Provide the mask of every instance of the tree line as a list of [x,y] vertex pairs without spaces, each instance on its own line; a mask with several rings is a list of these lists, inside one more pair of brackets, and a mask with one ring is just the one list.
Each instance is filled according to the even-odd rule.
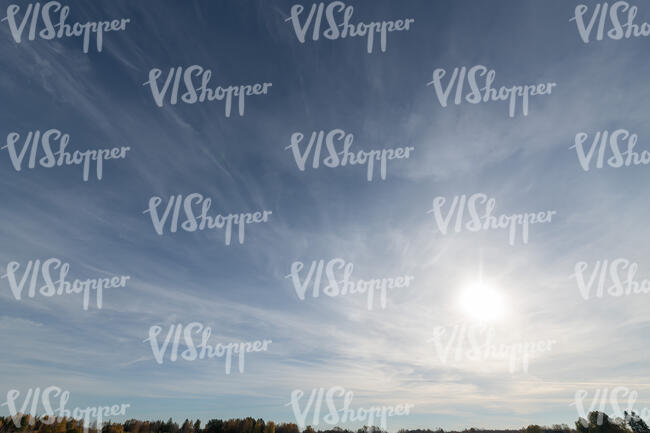
[[[336,427],[326,430],[315,430],[309,425],[302,432],[296,423],[278,423],[250,417],[230,420],[212,419],[202,426],[200,419],[195,421],[187,419],[180,425],[170,419],[166,421],[144,421],[133,419],[128,420],[123,423],[106,422],[100,427],[93,425],[84,431],[83,421],[70,418],[54,418],[46,416],[37,417],[19,414],[15,416],[0,417],[0,433],[387,433],[376,426],[366,426],[355,431]],[[397,433],[650,433],[650,429],[644,420],[634,413],[625,413],[625,418],[612,419],[603,412],[594,411],[588,414],[587,419],[580,418],[575,424],[575,430],[565,425],[555,425],[548,427],[533,425],[517,430],[491,430],[471,428],[461,432],[425,429],[401,429]]]

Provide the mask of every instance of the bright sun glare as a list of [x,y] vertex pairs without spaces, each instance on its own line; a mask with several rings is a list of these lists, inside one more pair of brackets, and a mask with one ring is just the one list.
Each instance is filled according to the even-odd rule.
[[505,300],[502,294],[493,288],[483,283],[475,283],[467,288],[462,294],[460,300],[460,306],[463,312],[474,320],[482,322],[488,322],[500,319],[505,315],[506,309]]

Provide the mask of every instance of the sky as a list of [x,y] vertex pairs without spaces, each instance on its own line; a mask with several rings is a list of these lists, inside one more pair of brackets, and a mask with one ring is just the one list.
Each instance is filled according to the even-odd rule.
[[[70,135],[69,152],[129,146],[125,158],[104,161],[101,181],[92,169],[86,182],[80,166],[28,167],[29,151],[19,172],[14,168],[8,146],[0,150],[0,336],[0,401],[11,389],[20,391],[19,404],[29,389],[56,386],[71,393],[67,408],[129,403],[127,414],[113,419],[207,419],[251,416],[281,422],[297,422],[290,402],[293,391],[303,390],[302,409],[313,389],[340,387],[355,394],[350,408],[412,404],[410,415],[389,417],[387,428],[518,428],[531,424],[575,423],[579,415],[575,394],[586,390],[588,407],[596,393],[619,387],[638,394],[634,409],[650,408],[648,293],[584,298],[574,277],[576,263],[587,262],[589,274],[597,261],[623,259],[639,265],[635,281],[650,279],[646,165],[582,169],[574,146],[576,134],[587,133],[589,146],[598,131],[623,129],[638,135],[637,152],[650,148],[647,38],[582,40],[574,19],[576,2],[561,0],[353,1],[352,23],[414,19],[409,30],[388,33],[385,53],[377,39],[370,54],[364,37],[312,40],[310,26],[301,44],[290,20],[294,1],[168,1],[152,2],[64,0],[70,8],[69,23],[129,18],[124,31],[104,32],[101,53],[92,38],[87,54],[80,38],[38,39],[15,41],[7,19],[0,22],[0,126],[4,147],[12,133],[19,133],[19,151],[29,131],[56,129]],[[556,82],[550,95],[530,97],[528,114],[509,115],[505,101],[442,106],[431,83],[434,69],[445,68],[444,86],[456,67],[482,65],[496,72],[495,87]],[[68,280],[129,275],[126,287],[103,289],[103,307],[83,308],[80,294],[15,298],[7,275],[12,262],[20,263],[19,278],[28,262],[52,257],[69,264]],[[270,210],[268,222],[246,225],[244,242],[225,243],[223,230],[156,232],[148,207],[151,197],[161,197],[160,216],[170,196],[196,193],[211,198],[210,216]],[[528,242],[509,242],[506,229],[442,233],[432,210],[434,197],[446,197],[445,215],[454,196],[482,194],[496,199],[495,215],[555,211],[550,222],[530,225]],[[271,340],[267,351],[245,354],[245,371],[225,373],[224,359],[156,360],[148,338],[151,327],[161,326],[160,345],[171,325],[197,322],[211,329],[210,344]],[[161,69],[160,88],[171,68],[193,65],[212,70],[209,88],[270,83],[267,94],[246,96],[243,117],[235,102],[228,118],[222,101],[157,105],[149,85],[151,69]],[[313,167],[311,157],[301,171],[290,148],[294,134],[302,132],[301,153],[313,132],[339,130],[353,135],[354,152],[412,147],[409,158],[388,160],[386,176],[367,179],[365,166]],[[312,297],[310,285],[302,300],[289,277],[294,262],[303,262],[302,282],[312,262],[336,258],[353,264],[353,281],[412,275],[409,286],[389,289],[384,307],[376,299],[370,310],[366,294]],[[530,359],[526,369],[510,369],[507,360],[467,356],[468,339],[457,356],[443,357],[433,331],[442,327],[450,337],[453,329],[474,329],[481,337],[493,330],[496,343],[555,342]],[[650,19],[650,10],[639,1],[636,24]],[[301,26],[313,3],[304,3]],[[491,322],[476,317],[493,312]],[[28,3],[20,1],[20,20]],[[586,21],[597,3],[590,1]],[[363,422],[341,424],[355,429]],[[322,418],[316,428],[329,428]]]

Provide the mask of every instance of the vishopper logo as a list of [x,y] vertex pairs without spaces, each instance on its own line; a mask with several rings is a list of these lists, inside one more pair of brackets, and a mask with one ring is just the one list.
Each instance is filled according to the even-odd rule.
[[304,267],[304,263],[297,261],[292,263],[290,274],[284,277],[291,279],[299,299],[304,301],[308,286],[312,284],[312,295],[315,299],[320,296],[324,276],[328,284],[323,287],[322,291],[326,296],[333,297],[367,293],[367,309],[372,311],[376,291],[378,292],[380,307],[385,310],[387,303],[387,293],[389,289],[396,289],[408,287],[414,277],[406,275],[393,278],[379,278],[368,280],[352,280],[353,264],[341,258],[334,258],[325,263],[326,260],[312,261],[308,272],[301,281],[300,274]]
[[594,263],[592,270],[588,272],[589,264],[583,261],[577,262],[574,269],[576,271],[568,277],[575,278],[580,293],[585,300],[591,299],[590,297],[603,298],[606,294],[613,297],[617,297],[628,296],[632,294],[646,294],[650,293],[650,280],[646,279],[639,280],[635,279],[639,267],[637,263],[624,258],[619,258],[612,260],[599,260]]
[[594,29],[597,21],[596,40],[601,41],[605,36],[613,40],[629,39],[632,37],[646,37],[650,35],[650,24],[644,22],[639,25],[634,23],[638,10],[637,6],[633,6],[629,3],[625,1],[616,1],[610,7],[607,2],[594,4],[589,16],[589,6],[584,4],[576,6],[574,16],[568,21],[575,21],[579,35],[585,44],[589,43],[592,39]]
[[[49,297],[56,295],[83,294],[83,309],[88,311],[91,295],[91,291],[95,293],[97,309],[101,309],[103,302],[103,289],[112,288],[124,288],[131,276],[114,276],[110,278],[100,278],[81,280],[65,281],[71,265],[56,258],[50,258],[43,261],[38,260],[29,260],[26,265],[21,277],[19,277],[20,263],[12,260],[7,266],[6,273],[1,277],[7,279],[11,290],[16,300],[20,300],[29,278],[28,298],[32,298],[36,296],[39,277],[42,277],[45,284],[38,289],[40,296]],[[58,279],[54,279],[53,273],[58,270]]]
[[[575,149],[580,165],[584,171],[589,171],[591,167],[591,163],[594,158],[596,150],[598,150],[596,162],[596,168],[602,168],[606,165],[613,168],[628,167],[632,165],[648,165],[650,162],[650,152],[644,150],[640,153],[633,151],[637,144],[638,138],[637,134],[631,134],[627,129],[618,129],[610,134],[607,130],[596,132],[589,148],[586,150],[585,142],[587,142],[589,135],[583,131],[575,135],[575,144],[568,149]],[[621,150],[622,144],[619,140],[625,142],[625,151]],[[605,160],[608,150],[611,152],[611,156]]]
[[[239,244],[244,244],[246,224],[259,223],[266,223],[272,212],[267,210],[250,213],[231,214],[225,215],[218,214],[213,217],[208,215],[212,200],[198,193],[191,193],[184,198],[180,195],[170,196],[162,216],[158,214],[158,208],[162,202],[162,198],[154,196],[149,199],[149,208],[145,210],[143,214],[149,213],[155,230],[158,235],[163,235],[168,218],[172,215],[169,224],[169,231],[174,234],[179,228],[179,221],[182,207],[186,218],[180,225],[180,229],[187,232],[201,231],[206,229],[225,229],[225,244],[230,246],[232,235],[233,226],[237,227]],[[194,205],[201,206],[200,212],[195,212]]]
[[[67,134],[63,134],[57,129],[50,129],[42,133],[38,130],[28,132],[20,150],[17,145],[21,135],[15,131],[7,135],[6,145],[1,149],[7,149],[13,166],[16,171],[20,171],[23,167],[23,161],[29,149],[30,153],[27,168],[32,169],[39,165],[46,168],[60,167],[64,165],[83,165],[83,182],[88,181],[92,164],[97,178],[101,180],[103,176],[103,165],[105,160],[116,159],[125,159],[130,147],[119,147],[81,151],[77,150],[71,153],[66,151],[71,137]],[[38,160],[39,148],[42,148],[43,156]],[[58,142],[58,150],[53,152],[52,148]]]
[[[454,104],[459,105],[464,101],[471,104],[475,104],[491,102],[509,102],[509,117],[512,118],[516,115],[517,103],[521,101],[521,109],[524,116],[528,116],[529,98],[533,96],[550,95],[557,84],[553,82],[527,85],[515,85],[510,87],[502,86],[500,88],[492,87],[495,80],[496,72],[482,65],[477,65],[470,68],[464,67],[455,67],[447,85],[444,88],[442,82],[447,73],[446,69],[438,68],[433,71],[433,80],[427,83],[427,86],[433,85],[438,100],[442,107],[447,107],[451,93],[455,85]],[[463,96],[466,79],[470,91]]]
[[[492,215],[496,205],[496,200],[482,193],[477,193],[468,197],[464,194],[460,196],[454,196],[446,215],[443,214],[443,208],[448,200],[444,197],[440,196],[433,198],[433,208],[426,213],[434,213],[434,220],[439,231],[444,235],[451,231],[458,233],[464,230],[474,232],[501,229],[508,229],[509,235],[509,244],[514,245],[520,233],[522,244],[528,244],[530,226],[534,224],[550,223],[556,211],[546,211],[534,213]],[[449,228],[455,213],[454,228]],[[467,210],[468,218],[465,218],[465,210]]]
[[[44,417],[41,422],[47,425],[53,424],[56,420],[61,420],[65,417],[79,420],[83,420],[84,432],[87,432],[91,425],[96,423],[98,430],[101,430],[105,417],[112,416],[121,416],[126,414],[126,410],[131,404],[125,404],[109,406],[104,406],[88,407],[84,409],[78,407],[71,410],[65,408],[70,396],[69,391],[63,391],[59,386],[48,386],[41,391],[40,387],[28,389],[21,406],[20,410],[17,409],[16,403],[20,395],[20,391],[13,389],[7,392],[7,401],[1,404],[8,407],[9,413],[16,427],[21,428],[22,419],[29,407],[30,413],[35,416],[37,415],[39,406],[39,398],[44,410]],[[59,398],[58,407],[53,408],[51,397]],[[34,417],[29,417],[30,425],[34,425],[36,421]],[[94,420],[93,424],[90,420]]]
[[321,2],[312,4],[308,13],[303,16],[304,20],[302,25],[300,19],[305,9],[304,5],[296,4],[291,7],[291,16],[284,21],[291,21],[296,36],[301,44],[305,42],[307,33],[312,25],[312,40],[318,41],[321,35],[321,27],[323,23],[323,13],[328,27],[322,31],[322,37],[331,40],[344,39],[348,37],[366,37],[368,54],[373,52],[375,41],[375,36],[379,38],[381,52],[386,52],[388,33],[395,31],[408,31],[415,20],[411,18],[400,19],[393,21],[380,21],[368,23],[360,22],[354,24],[350,23],[354,12],[354,7],[341,1],[333,1],[325,7],[325,3]]
[[[291,405],[298,426],[303,430],[306,426],[306,420],[311,409],[314,412],[311,425],[318,426],[322,420],[324,424],[331,425],[344,424],[348,422],[361,422],[365,425],[370,426],[376,425],[375,421],[379,421],[379,425],[382,430],[387,430],[387,418],[393,416],[406,416],[415,405],[409,404],[401,404],[394,406],[373,406],[367,409],[363,408],[354,409],[350,408],[353,398],[353,393],[340,386],[335,386],[326,390],[325,388],[312,389],[303,409],[300,408],[300,401],[305,393],[300,389],[291,392],[291,400],[287,405]],[[321,418],[321,412],[323,408],[323,398],[327,407],[328,413]],[[337,396],[339,401],[343,397],[342,408],[337,409]]]
[[[168,73],[161,88],[158,83],[163,71],[157,68],[150,69],[149,80],[142,85],[149,85],[155,102],[158,107],[163,107],[171,84],[171,92],[169,96],[169,104],[176,105],[179,101],[179,93],[181,86],[181,79],[186,91],[180,97],[180,102],[191,104],[216,101],[224,101],[225,107],[225,117],[230,117],[234,98],[236,98],[238,106],[238,112],[240,116],[244,116],[246,96],[267,95],[272,83],[258,83],[251,85],[244,85],[223,87],[219,86],[213,89],[208,87],[210,82],[212,71],[197,65],[193,65],[184,69],[182,66],[171,68]],[[194,77],[200,78],[200,86],[196,87]]]
[[[372,181],[377,164],[381,180],[385,180],[387,172],[387,162],[396,159],[408,159],[415,147],[400,147],[393,149],[386,149],[365,151],[361,150],[354,152],[350,150],[354,139],[353,135],[340,129],[333,129],[326,134],[323,130],[312,132],[308,144],[301,153],[300,145],[304,138],[304,134],[297,132],[291,135],[291,144],[284,149],[291,149],[296,163],[300,171],[305,171],[307,160],[313,149],[313,157],[312,168],[318,169],[322,160],[324,167],[332,168],[359,165],[366,165],[366,173],[367,181]],[[323,143],[327,153],[327,157],[322,157]],[[337,145],[342,146],[342,150],[337,150]]]
[[[613,418],[619,418],[622,420],[629,419],[626,412],[631,411],[636,412],[635,417],[639,417],[647,419],[650,415],[650,408],[645,407],[639,410],[635,408],[636,403],[638,396],[638,392],[625,386],[617,386],[610,390],[608,387],[596,389],[591,397],[588,397],[590,393],[586,390],[579,390],[575,392],[574,401],[570,405],[575,406],[579,417],[579,420],[586,428],[589,424],[587,420],[589,412],[598,411],[599,413],[596,421],[598,425],[602,425],[605,412],[609,413]],[[588,409],[585,405],[585,402],[589,404]]]
[[[63,6],[59,1],[48,1],[41,6],[40,2],[28,3],[22,18],[17,18],[21,8],[18,4],[10,4],[7,8],[7,15],[1,21],[7,21],[13,38],[16,43],[20,43],[28,22],[30,23],[28,36],[28,40],[32,41],[38,37],[45,40],[49,40],[83,36],[83,52],[88,54],[92,34],[94,37],[97,51],[102,52],[104,32],[125,31],[129,19],[115,19],[111,21],[82,22],[76,22],[72,24],[66,23],[70,10],[70,6]],[[44,28],[37,33],[39,20]],[[58,22],[53,23],[55,14],[58,14]]]
[[[266,351],[273,340],[259,340],[252,342],[240,342],[223,344],[219,343],[213,346],[208,343],[212,332],[211,328],[197,322],[191,322],[185,326],[181,324],[171,325],[161,346],[158,342],[158,337],[162,331],[162,327],[158,325],[150,326],[149,335],[143,342],[149,342],[155,359],[158,364],[164,364],[165,354],[169,351],[169,361],[176,362],[179,358],[179,348],[184,343],[185,348],[180,354],[182,360],[190,361],[225,357],[225,374],[230,375],[233,355],[238,354],[238,368],[240,373],[244,374],[245,362],[245,353]],[[201,340],[200,344],[195,344],[193,334],[200,334]]]
[[[531,359],[538,354],[552,350],[552,345],[557,344],[555,340],[526,341],[506,344],[496,342],[496,331],[494,327],[482,324],[478,325],[457,324],[451,327],[437,326],[433,328],[433,336],[429,341],[433,343],[437,355],[442,364],[446,364],[453,360],[453,362],[470,361],[507,360],[509,372],[513,374],[519,371],[527,373]],[[449,358],[452,352],[454,357]]]

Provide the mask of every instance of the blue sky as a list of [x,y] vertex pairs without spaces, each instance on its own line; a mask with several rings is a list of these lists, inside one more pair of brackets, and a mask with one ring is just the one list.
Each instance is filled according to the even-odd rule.
[[[77,295],[15,300],[6,279],[0,280],[1,392],[56,385],[71,391],[71,405],[131,403],[127,418],[162,419],[256,417],[294,423],[288,402],[292,390],[342,386],[355,392],[354,406],[414,403],[412,416],[389,418],[389,431],[404,427],[519,427],[529,424],[573,423],[578,416],[571,402],[576,391],[623,385],[639,391],[639,407],[650,407],[647,295],[584,300],[570,276],[576,263],[624,257],[639,264],[639,278],[650,278],[646,188],[648,173],[644,166],[582,170],[572,147],[576,133],[624,128],[639,135],[639,151],[650,143],[647,38],[582,42],[571,18],[576,4],[565,1],[354,1],[354,22],[415,18],[411,31],[389,33],[387,52],[367,53],[363,38],[299,42],[287,18],[294,3],[285,1],[85,2],[70,0],[72,21],[130,18],[126,31],[105,33],[103,51],[83,53],[79,39],[13,41],[6,21],[0,23],[0,56],[2,63],[0,123],[3,135],[55,128],[71,135],[70,150],[131,146],[127,159],[106,161],[103,179],[83,182],[78,166],[14,171],[6,148],[0,152],[0,265],[54,257],[70,263],[72,279],[109,275],[130,275],[128,287],[104,290],[104,308],[84,311]],[[507,316],[497,325],[507,341],[556,339],[554,349],[532,362],[528,373],[512,374],[498,365],[472,362],[441,364],[429,340],[432,328],[464,322],[454,305],[467,280],[476,279],[479,268],[508,299]],[[428,213],[433,197],[480,193],[496,198],[498,212],[558,211],[551,224],[532,226],[529,244],[509,245],[504,230],[441,236]],[[150,326],[197,322],[211,327],[214,342],[273,339],[269,352],[248,355],[245,374],[224,375],[222,361],[204,360],[157,364],[146,340]],[[496,70],[496,85],[557,82],[551,95],[531,99],[529,116],[508,117],[506,103],[440,106],[429,83],[433,69],[479,65]],[[411,287],[390,292],[387,308],[367,311],[364,296],[298,298],[288,278],[292,262],[336,258],[354,262],[356,278],[370,279],[406,274],[415,276]],[[212,198],[212,214],[272,210],[269,223],[247,226],[245,243],[225,246],[221,232],[199,231],[157,235],[145,210],[150,197],[196,193]],[[414,146],[412,157],[389,163],[387,180],[366,181],[364,167],[344,167],[299,171],[288,147],[292,133],[339,129],[354,134],[354,148],[365,150]],[[225,117],[221,102],[156,106],[146,82],[151,69],[198,65],[212,70],[211,86],[273,82],[268,95],[247,98],[245,115]],[[650,20],[650,12],[640,3],[637,21]]]

